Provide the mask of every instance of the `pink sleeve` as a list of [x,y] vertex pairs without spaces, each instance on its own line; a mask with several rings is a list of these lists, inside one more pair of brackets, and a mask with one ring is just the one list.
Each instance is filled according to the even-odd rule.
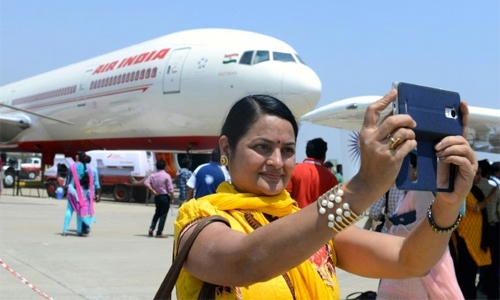
[[167,182],[166,186],[167,188],[167,192],[172,193],[174,192],[174,190],[171,176],[167,173]]
[[429,274],[423,277],[423,283],[429,295],[429,299],[465,299],[458,284],[455,273],[453,261],[448,248],[446,248],[445,252],[440,260],[436,265],[432,267]]
[[151,184],[151,178],[154,173],[152,174],[150,174],[146,179],[144,182],[144,186],[145,184],[146,186]]

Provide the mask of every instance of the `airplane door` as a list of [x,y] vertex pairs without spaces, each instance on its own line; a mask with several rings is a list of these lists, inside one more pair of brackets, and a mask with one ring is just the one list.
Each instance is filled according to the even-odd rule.
[[80,83],[78,87],[78,96],[77,107],[82,107],[86,106],[86,99],[88,91],[90,87],[89,86],[90,76],[92,75],[93,69],[90,69],[85,72],[81,79]]
[[182,48],[174,50],[170,56],[168,60],[164,71],[163,84],[163,90],[164,94],[169,93],[180,93],[180,80],[182,72],[182,68],[186,57],[190,50],[190,48]]

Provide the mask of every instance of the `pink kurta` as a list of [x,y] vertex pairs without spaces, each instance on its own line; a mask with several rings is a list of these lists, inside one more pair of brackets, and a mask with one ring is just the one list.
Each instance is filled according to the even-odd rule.
[[[452,258],[447,248],[441,259],[431,269],[429,274],[423,277],[404,279],[383,279],[380,284],[377,299],[464,299],[456,278],[453,262]],[[406,225],[391,225],[388,233],[399,236],[407,236],[412,229],[423,219],[427,217],[427,209],[434,199],[434,195],[430,192],[408,191],[405,197],[398,204],[396,210],[396,214],[400,214],[414,210],[416,211],[416,221]]]

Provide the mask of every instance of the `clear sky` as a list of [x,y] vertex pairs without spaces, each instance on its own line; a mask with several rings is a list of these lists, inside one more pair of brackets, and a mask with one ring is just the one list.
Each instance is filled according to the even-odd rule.
[[[0,0],[0,86],[34,75],[180,30],[208,27],[234,28],[258,32],[278,38],[290,44],[307,64],[319,75],[323,85],[322,96],[318,107],[344,98],[362,95],[382,95],[389,90],[393,81],[402,81],[457,91],[470,105],[500,109],[500,0],[467,1],[451,0],[390,1],[386,0],[330,1],[258,1],[170,1],[158,0],[140,1],[94,0],[78,1],[56,0]],[[329,142],[328,158],[343,161],[347,158],[339,156],[338,130],[308,124],[301,127],[296,160],[301,161],[305,155],[305,141],[320,136]]]

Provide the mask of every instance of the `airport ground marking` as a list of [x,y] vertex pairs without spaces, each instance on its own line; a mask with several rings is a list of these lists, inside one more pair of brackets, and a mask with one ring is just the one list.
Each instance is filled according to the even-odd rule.
[[6,269],[8,271],[14,276],[16,277],[24,283],[39,295],[45,298],[45,299],[54,300],[36,287],[18,273],[5,263],[4,263],[2,259],[0,257],[0,265]]

